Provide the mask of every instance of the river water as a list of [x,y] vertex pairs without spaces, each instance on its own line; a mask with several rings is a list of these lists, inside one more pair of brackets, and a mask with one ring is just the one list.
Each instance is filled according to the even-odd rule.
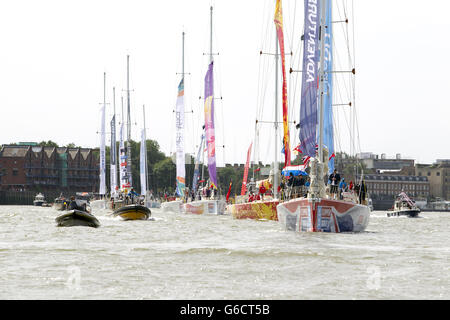
[[419,218],[387,217],[386,212],[378,211],[373,212],[366,232],[357,234],[341,234],[297,233],[283,230],[276,221],[235,220],[230,216],[204,216],[164,213],[157,209],[152,209],[153,221],[125,221],[111,216],[111,211],[103,210],[93,211],[101,223],[100,228],[78,227],[57,227],[54,220],[61,212],[51,208],[27,206],[0,206],[0,299],[246,299],[289,299],[450,299],[450,212],[422,212]]

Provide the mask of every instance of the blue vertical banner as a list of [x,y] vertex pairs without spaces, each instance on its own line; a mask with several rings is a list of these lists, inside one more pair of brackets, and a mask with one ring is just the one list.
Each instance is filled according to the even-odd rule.
[[333,122],[333,112],[332,107],[333,97],[333,87],[332,66],[333,62],[332,31],[332,7],[331,0],[325,0],[326,8],[325,27],[324,46],[324,66],[323,87],[324,93],[323,97],[324,109],[324,129],[323,143],[328,148],[329,154],[329,164],[328,162],[329,175],[334,171],[334,145]]
[[305,0],[305,29],[304,38],[303,61],[302,88],[301,95],[300,118],[300,147],[304,156],[314,157],[316,153],[316,148],[317,138],[316,131],[318,112],[318,66],[320,58],[319,43],[320,19],[320,3],[316,0]]

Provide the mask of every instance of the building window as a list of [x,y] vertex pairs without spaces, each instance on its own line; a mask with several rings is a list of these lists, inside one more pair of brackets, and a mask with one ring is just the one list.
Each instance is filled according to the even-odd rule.
[[18,174],[18,169],[16,168],[14,168],[12,172],[13,176],[17,176]]
[[429,172],[426,174],[429,176],[431,176],[431,173]]
[[440,172],[436,172],[436,176],[440,176]]

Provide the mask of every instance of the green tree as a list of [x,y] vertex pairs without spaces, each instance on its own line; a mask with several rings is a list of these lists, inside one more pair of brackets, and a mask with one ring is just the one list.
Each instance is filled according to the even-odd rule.
[[153,172],[155,177],[156,189],[160,192],[166,190],[170,193],[173,193],[175,191],[176,167],[175,165],[169,157],[166,157],[166,159],[160,161],[155,164]]
[[46,141],[48,142],[44,141],[42,141],[37,145],[44,147],[58,147],[58,144],[57,143],[50,140]]

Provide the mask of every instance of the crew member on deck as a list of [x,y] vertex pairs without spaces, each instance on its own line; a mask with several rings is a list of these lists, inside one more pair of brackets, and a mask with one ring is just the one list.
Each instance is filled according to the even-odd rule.
[[330,174],[329,179],[331,187],[330,188],[330,192],[334,200],[335,199],[338,192],[338,187],[340,180],[341,179],[339,174],[335,168],[332,174]]
[[266,189],[263,182],[262,184],[261,182],[261,185],[259,189],[259,193],[262,200],[264,200],[264,194],[266,193]]
[[134,204],[134,200],[135,196],[139,196],[139,194],[134,191],[134,188],[131,188],[129,193],[128,195],[131,199],[131,203]]

